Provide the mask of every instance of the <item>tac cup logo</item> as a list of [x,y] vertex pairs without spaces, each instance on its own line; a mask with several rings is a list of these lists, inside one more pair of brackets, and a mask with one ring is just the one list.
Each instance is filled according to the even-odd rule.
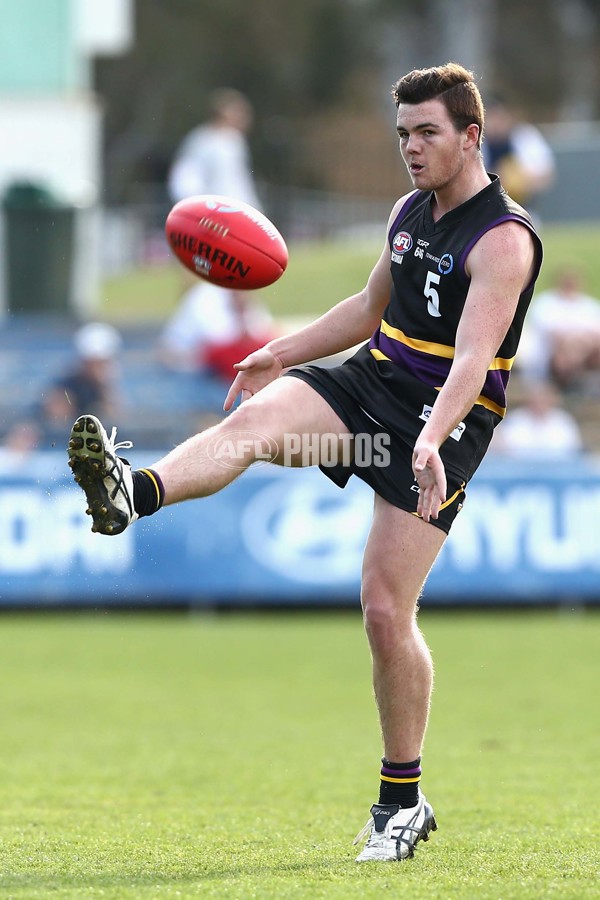
[[279,449],[277,442],[268,436],[254,431],[235,431],[219,436],[211,441],[208,447],[208,457],[226,467],[242,470],[247,468],[249,456],[255,465],[268,463],[278,455]]

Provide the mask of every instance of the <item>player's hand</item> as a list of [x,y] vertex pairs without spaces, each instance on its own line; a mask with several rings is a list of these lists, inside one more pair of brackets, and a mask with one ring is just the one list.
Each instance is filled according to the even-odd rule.
[[224,411],[229,411],[238,395],[241,394],[241,403],[248,399],[272,381],[276,380],[284,369],[280,360],[266,346],[248,355],[249,356],[233,366],[238,372],[227,394],[224,405]]
[[434,444],[417,442],[413,454],[413,471],[419,486],[417,512],[427,523],[432,519],[437,519],[441,505],[446,500],[447,482],[444,467],[437,448]]

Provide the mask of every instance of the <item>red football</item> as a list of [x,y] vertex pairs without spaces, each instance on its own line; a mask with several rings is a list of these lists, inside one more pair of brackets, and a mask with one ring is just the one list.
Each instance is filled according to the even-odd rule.
[[179,260],[196,275],[218,285],[235,289],[253,289],[265,287],[273,283],[283,274],[288,262],[288,251],[284,240],[279,232],[266,216],[248,204],[227,197],[215,195],[202,195],[188,198],[177,203],[167,216],[165,228],[168,243]]

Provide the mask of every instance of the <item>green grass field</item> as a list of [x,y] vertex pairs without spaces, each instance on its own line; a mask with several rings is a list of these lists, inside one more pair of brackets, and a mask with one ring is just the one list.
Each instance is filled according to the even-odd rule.
[[[355,292],[363,286],[383,244],[383,228],[381,245],[340,242],[304,243],[290,246],[290,262],[284,276],[275,284],[261,293],[276,317],[314,317],[342,298]],[[117,322],[140,319],[159,321],[168,317],[175,307],[182,290],[184,269],[176,262],[170,265],[150,267],[134,271],[106,280],[102,287],[102,310],[105,316]],[[586,290],[600,299],[600,224],[583,226],[546,226],[542,232],[545,248],[545,261],[538,285],[538,291],[548,287],[558,269],[565,265],[573,265],[584,273]]]
[[370,684],[368,653],[358,613],[231,615],[20,614],[3,616],[0,637],[2,728],[0,832],[0,897],[139,898],[185,897],[246,898],[355,898],[405,897],[414,900],[598,897],[600,757],[596,692],[600,616],[590,613],[443,613],[424,610],[421,622],[436,659],[437,683],[424,764],[426,792],[435,808],[440,830],[406,863],[356,866],[351,841],[366,819],[376,793],[380,747]]

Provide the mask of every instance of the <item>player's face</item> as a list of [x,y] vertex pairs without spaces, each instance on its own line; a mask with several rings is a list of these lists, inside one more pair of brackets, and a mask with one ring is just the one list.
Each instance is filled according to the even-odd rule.
[[464,149],[465,133],[457,131],[443,103],[436,98],[419,104],[399,104],[397,116],[397,128],[401,153],[415,187],[424,190],[439,191],[453,182],[462,171],[464,164]]

